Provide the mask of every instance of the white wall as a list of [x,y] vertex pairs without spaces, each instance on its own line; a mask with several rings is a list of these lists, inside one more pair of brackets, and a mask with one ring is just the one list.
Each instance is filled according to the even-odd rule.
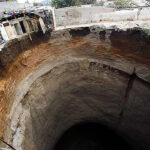
[[96,7],[85,8],[77,7],[67,8],[55,9],[55,15],[56,27],[65,26],[69,26],[87,24],[97,23],[106,22],[113,22],[134,21],[141,20],[145,21],[146,20],[150,20],[150,8],[143,8],[143,9],[139,11],[139,9],[123,10],[117,11],[113,9],[109,8],[104,8],[100,6],[96,6]]
[[98,6],[100,7],[95,6],[97,7],[75,7],[69,8],[69,7],[67,8],[55,9],[55,13],[56,25],[58,26],[65,25],[63,26],[69,25],[86,24],[94,22],[99,22],[101,18],[101,14],[105,12],[106,13],[113,12],[114,9],[109,8],[105,8]]
[[141,20],[146,20],[150,19],[150,8],[143,8],[140,12],[138,19]]
[[4,40],[7,41],[9,40],[9,38],[5,29],[3,25],[1,23],[0,27],[1,33]]
[[27,4],[23,3],[11,2],[0,2],[0,12],[2,12],[6,10],[7,11],[16,10],[26,8],[32,6],[33,6],[33,4],[29,4],[25,3]]

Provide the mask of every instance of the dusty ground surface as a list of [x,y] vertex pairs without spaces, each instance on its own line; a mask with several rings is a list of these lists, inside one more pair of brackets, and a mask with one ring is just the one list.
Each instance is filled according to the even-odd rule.
[[[118,31],[109,30],[107,31],[99,31],[99,27],[92,27],[90,28],[84,28],[76,30],[67,30],[50,33],[46,35],[42,42],[40,37],[36,37],[38,40],[33,41],[34,45],[30,41],[26,41],[25,47],[16,46],[16,44],[10,44],[9,48],[6,53],[1,54],[1,66],[0,89],[0,137],[3,138],[4,136],[4,132],[7,127],[8,119],[8,115],[10,111],[12,102],[13,102],[12,98],[14,95],[15,90],[19,82],[24,79],[27,75],[36,69],[42,64],[49,60],[53,61],[62,57],[70,56],[80,58],[84,57],[88,58],[95,59],[105,62],[106,66],[110,66],[120,71],[125,75],[129,76],[126,81],[126,85],[123,85],[125,91],[129,79],[132,74],[136,74],[143,82],[149,85],[150,81],[150,76],[149,72],[150,66],[150,50],[149,52],[150,47],[149,38],[138,30]],[[71,69],[74,66],[70,66]],[[146,95],[147,98],[150,95]],[[12,55],[14,59],[12,59]]]

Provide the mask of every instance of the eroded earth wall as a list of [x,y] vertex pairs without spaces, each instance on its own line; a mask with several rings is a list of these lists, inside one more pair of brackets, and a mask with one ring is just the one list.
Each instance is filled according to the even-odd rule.
[[[53,149],[56,142],[63,133],[71,126],[81,122],[99,122],[111,128],[121,136],[136,150],[142,149],[149,150],[150,123],[149,119],[150,111],[150,47],[150,38],[143,30],[135,28],[124,31],[116,28],[108,29],[101,28],[101,26],[93,26],[89,27],[54,31],[45,35],[33,35],[33,39],[32,43],[27,37],[21,40],[13,41],[7,44],[0,55],[1,68],[0,95],[0,137],[2,138],[18,150],[30,150],[28,149],[38,150],[42,149],[44,150]],[[3,147],[7,146],[1,143]]]

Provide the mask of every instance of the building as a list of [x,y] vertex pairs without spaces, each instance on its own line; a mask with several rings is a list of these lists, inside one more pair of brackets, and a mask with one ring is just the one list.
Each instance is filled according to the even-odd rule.
[[15,19],[9,21],[5,21],[0,24],[0,33],[1,33],[0,37],[0,41],[4,41],[2,40],[8,41],[19,37],[26,34],[30,34],[30,33],[39,31],[41,28],[44,33],[46,32],[46,27],[42,18],[36,18],[38,19],[33,18],[25,17],[26,18],[22,17],[21,18]]
[[[20,17],[16,16],[19,14],[15,14],[15,17],[3,18],[4,21],[1,21],[0,24],[0,45],[8,41],[19,37],[25,35],[29,35],[30,37],[30,33],[35,32],[42,31],[44,34],[47,30],[47,29],[51,27],[49,23],[50,23],[48,18],[50,18],[50,12],[46,11],[48,10],[43,10],[43,12],[27,13],[20,14],[19,13]],[[52,24],[52,21],[51,22]]]

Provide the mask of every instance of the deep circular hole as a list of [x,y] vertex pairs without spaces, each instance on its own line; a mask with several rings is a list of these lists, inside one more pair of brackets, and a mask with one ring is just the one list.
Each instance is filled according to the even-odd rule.
[[54,150],[111,150],[115,149],[126,150],[132,150],[131,146],[121,137],[116,134],[115,132],[104,126],[96,123],[87,123],[85,124],[80,124],[72,127],[64,133],[56,144],[54,148]]

